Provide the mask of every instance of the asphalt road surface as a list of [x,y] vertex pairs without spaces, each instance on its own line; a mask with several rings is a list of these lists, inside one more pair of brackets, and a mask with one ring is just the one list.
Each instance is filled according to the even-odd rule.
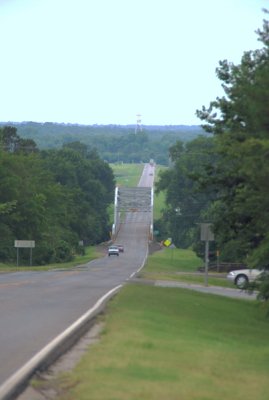
[[[150,217],[150,213],[145,212],[141,213],[136,212],[127,214],[126,223],[122,225],[116,242],[123,244],[125,251],[118,256],[105,257],[77,267],[70,270],[58,270],[43,272],[19,272],[0,274],[0,319],[1,323],[0,336],[0,385],[46,345],[92,307],[96,301],[111,289],[124,282],[140,268],[147,254]],[[146,163],[138,186],[151,187],[154,179],[154,167]]]

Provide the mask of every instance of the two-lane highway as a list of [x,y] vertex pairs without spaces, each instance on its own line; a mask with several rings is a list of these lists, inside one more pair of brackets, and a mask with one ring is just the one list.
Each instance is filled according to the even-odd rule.
[[[150,220],[150,213],[127,213],[126,223],[122,225],[116,242],[123,244],[125,251],[118,256],[105,257],[72,269],[62,271],[58,270],[43,272],[15,272],[0,275],[0,319],[1,323],[0,338],[0,385],[54,338],[62,332],[95,304],[97,300],[110,290],[118,285],[123,283],[140,268],[147,254],[149,228]],[[138,186],[150,187],[153,183],[154,175],[154,167],[146,164]]]

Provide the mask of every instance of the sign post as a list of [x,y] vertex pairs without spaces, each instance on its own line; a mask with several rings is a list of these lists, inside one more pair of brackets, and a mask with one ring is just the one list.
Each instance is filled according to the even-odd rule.
[[35,241],[31,240],[15,240],[14,245],[15,248],[17,248],[17,268],[19,265],[19,248],[30,248],[30,266],[32,266],[32,250],[35,246]]
[[209,252],[209,241],[214,241],[214,234],[211,230],[211,224],[209,223],[201,223],[201,241],[205,241],[205,286],[208,286],[208,270]]
[[217,259],[217,271],[219,274],[220,270],[220,252],[218,249],[216,253]]

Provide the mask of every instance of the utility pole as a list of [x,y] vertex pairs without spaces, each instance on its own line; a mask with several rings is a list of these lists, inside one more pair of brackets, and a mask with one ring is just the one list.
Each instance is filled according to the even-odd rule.
[[214,234],[211,230],[211,224],[209,223],[201,223],[201,241],[205,241],[205,286],[208,286],[208,270],[209,252],[209,241],[214,241]]

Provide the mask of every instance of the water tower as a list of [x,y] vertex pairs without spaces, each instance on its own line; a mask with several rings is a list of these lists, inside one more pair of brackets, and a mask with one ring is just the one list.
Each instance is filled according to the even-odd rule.
[[135,133],[139,132],[138,131],[142,132],[141,114],[136,114],[136,124]]

